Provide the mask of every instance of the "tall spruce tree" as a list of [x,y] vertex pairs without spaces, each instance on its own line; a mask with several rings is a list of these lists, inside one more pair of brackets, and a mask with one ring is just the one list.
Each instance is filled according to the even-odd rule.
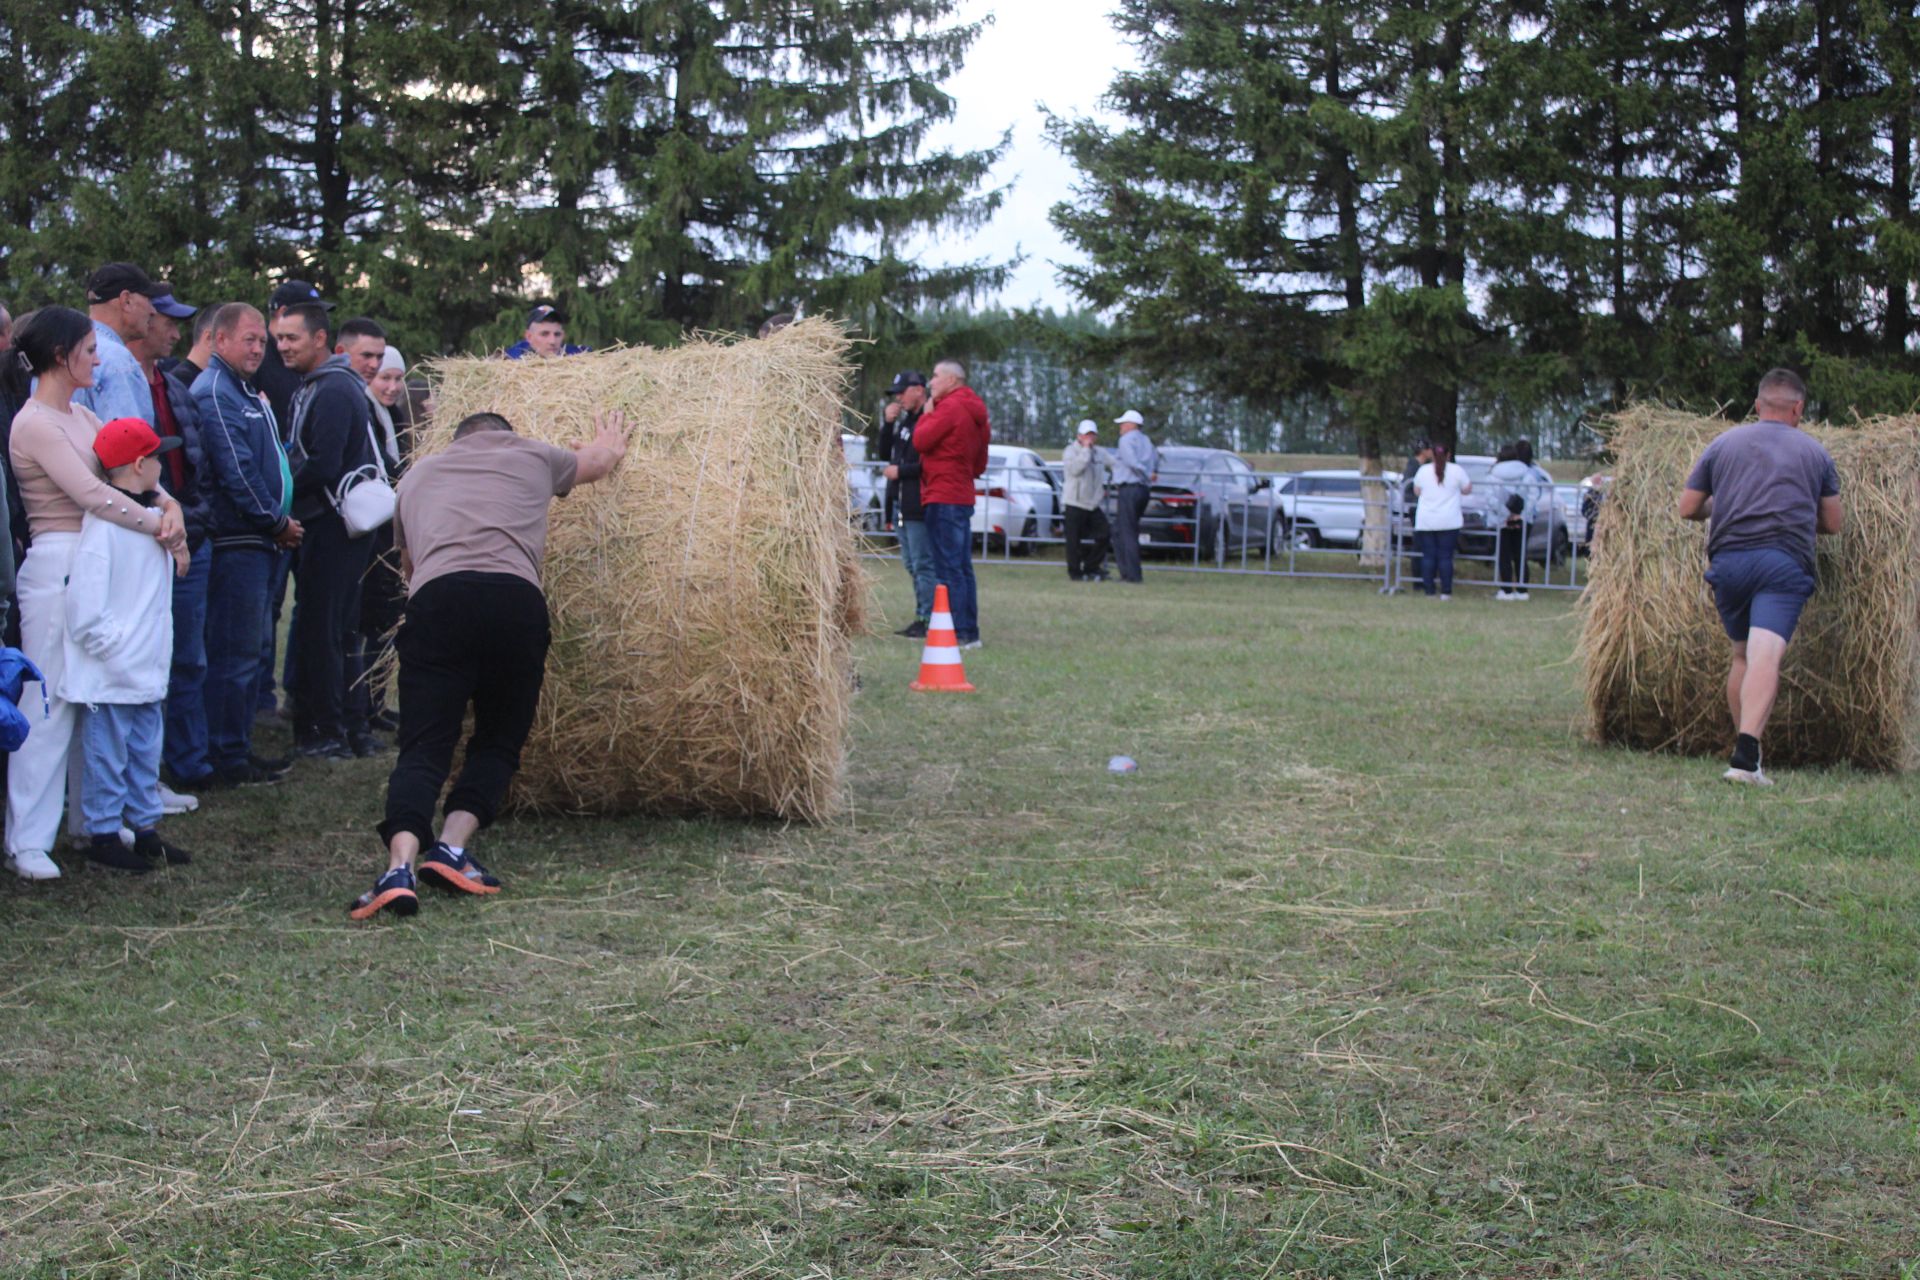
[[951,21],[955,0],[875,0],[852,7],[790,0],[590,0],[558,6],[508,0],[479,9],[447,0],[126,0],[100,7],[19,0],[0,16],[0,197],[4,287],[46,283],[38,297],[71,296],[74,281],[99,257],[133,256],[172,273],[186,295],[263,298],[274,276],[297,273],[392,322],[403,344],[424,352],[509,341],[530,294],[558,295],[587,339],[673,341],[685,327],[751,328],[772,311],[800,306],[880,326],[1003,279],[1005,263],[926,269],[908,251],[918,233],[980,221],[999,203],[986,178],[1002,149],[933,151],[927,134],[954,109],[940,83],[956,69],[979,28]]
[[[1063,278],[1086,303],[1121,319],[1115,337],[1097,347],[1100,354],[1274,403],[1303,389],[1336,388],[1358,401],[1355,370],[1343,351],[1343,336],[1363,311],[1380,266],[1372,251],[1383,173],[1377,102],[1388,91],[1371,34],[1378,18],[1368,5],[1341,2],[1285,4],[1264,0],[1126,0],[1115,20],[1140,53],[1141,68],[1118,76],[1106,99],[1129,123],[1115,130],[1089,119],[1052,118],[1048,134],[1080,170],[1075,199],[1056,206],[1052,220],[1090,262],[1064,269]],[[1365,413],[1355,424],[1362,455],[1379,458],[1381,423]]]

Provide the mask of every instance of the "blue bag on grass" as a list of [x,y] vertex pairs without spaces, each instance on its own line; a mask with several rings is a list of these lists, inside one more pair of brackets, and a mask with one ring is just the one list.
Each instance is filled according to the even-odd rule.
[[0,750],[9,753],[17,750],[27,738],[30,728],[29,718],[18,704],[24,690],[24,684],[28,679],[41,683],[44,719],[50,713],[43,674],[18,648],[0,647]]

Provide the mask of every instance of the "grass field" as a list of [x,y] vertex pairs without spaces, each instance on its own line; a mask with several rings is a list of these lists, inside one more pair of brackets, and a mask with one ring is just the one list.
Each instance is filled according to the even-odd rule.
[[[0,885],[0,1274],[33,1276],[772,1277],[1911,1277],[1920,1271],[1920,878],[1913,782],[1839,770],[1784,774],[1767,794],[1726,787],[1715,763],[1597,749],[1582,743],[1568,600],[1386,599],[1356,585],[1165,575],[1140,588],[1068,584],[1056,570],[983,570],[985,651],[968,655],[976,697],[911,695],[917,649],[890,636],[863,641],[850,813],[829,828],[723,821],[521,821],[489,833],[483,854],[510,886],[492,902],[427,901],[416,921],[351,926],[341,908],[371,877],[382,762],[300,769],[287,786],[222,800],[173,825],[195,865],[132,883],[80,868],[56,886]],[[897,565],[873,566],[895,619],[907,601]],[[1141,761],[1133,777],[1104,771],[1117,751]]]

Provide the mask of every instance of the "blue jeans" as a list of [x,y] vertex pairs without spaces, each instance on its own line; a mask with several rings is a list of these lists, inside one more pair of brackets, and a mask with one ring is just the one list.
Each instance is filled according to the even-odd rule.
[[115,835],[124,823],[137,832],[153,829],[161,817],[158,774],[163,726],[162,703],[139,704],[93,704],[89,709],[83,733],[84,779],[82,790],[82,809],[88,835]]
[[262,640],[270,640],[271,589],[282,553],[259,546],[219,547],[214,558],[208,601],[206,706],[209,765],[220,772],[238,771],[247,763],[266,649]]
[[926,524],[921,520],[903,520],[896,526],[903,563],[914,584],[916,620],[925,621],[931,616],[936,579],[931,543]]
[[1430,596],[1435,594],[1436,576],[1439,584],[1438,589],[1441,594],[1451,594],[1454,574],[1454,560],[1459,534],[1459,529],[1418,531],[1416,537],[1422,560],[1420,572],[1423,592]]
[[929,539],[936,581],[947,586],[956,637],[962,644],[979,639],[977,593],[971,557],[973,504],[926,503],[924,507],[924,526]]
[[208,723],[203,691],[207,674],[207,612],[213,548],[207,541],[192,553],[188,574],[173,580],[172,600],[174,647],[165,707],[164,762],[177,778],[192,783],[208,774]]

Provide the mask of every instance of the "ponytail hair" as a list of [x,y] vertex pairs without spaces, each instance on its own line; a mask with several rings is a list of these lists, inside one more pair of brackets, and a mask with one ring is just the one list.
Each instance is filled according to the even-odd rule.
[[30,394],[32,380],[65,363],[92,332],[92,322],[87,315],[68,307],[50,306],[35,311],[15,333],[13,350],[0,357],[0,373],[4,374],[6,387],[18,401],[24,402]]
[[1434,468],[1436,481],[1443,483],[1447,463],[1450,457],[1450,450],[1448,446],[1436,442],[1432,447]]

